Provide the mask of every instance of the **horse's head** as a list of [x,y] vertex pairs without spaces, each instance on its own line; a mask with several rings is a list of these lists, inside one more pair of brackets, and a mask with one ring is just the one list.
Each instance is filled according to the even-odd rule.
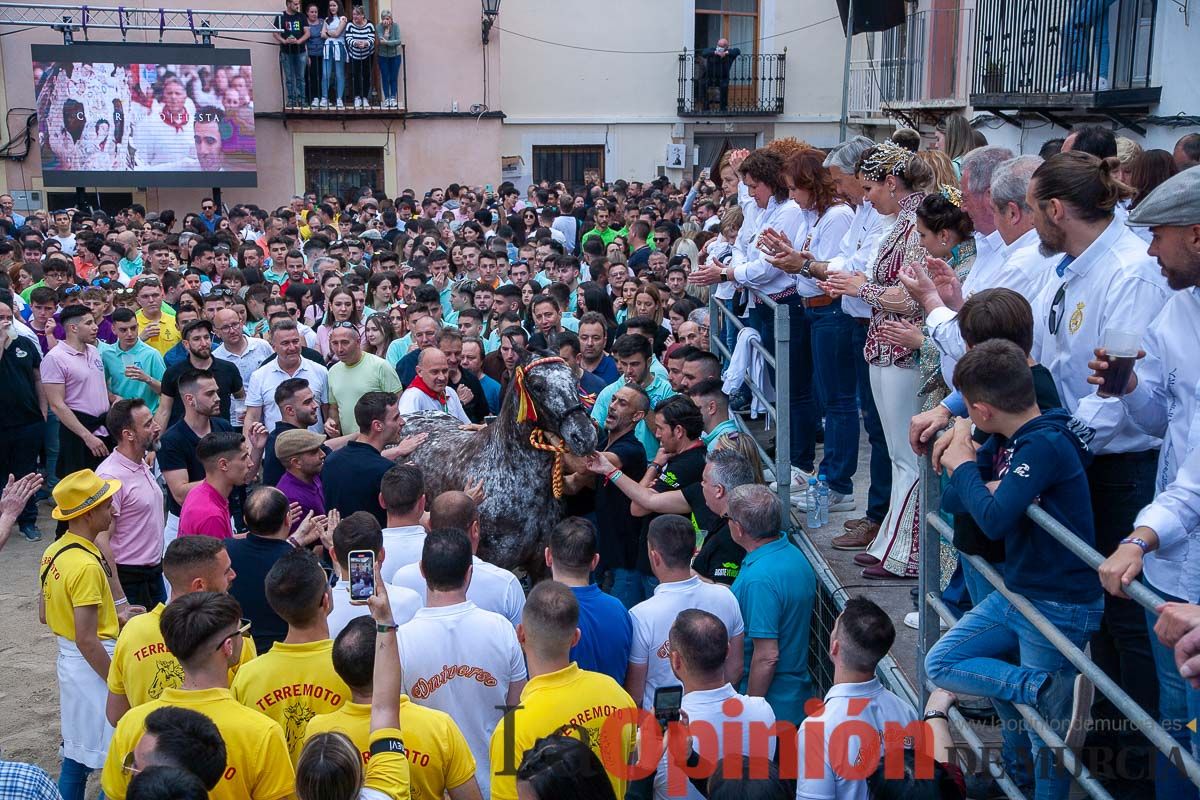
[[[571,452],[577,455],[584,455],[594,452],[597,442],[596,429],[587,410],[582,403],[574,370],[559,357],[535,357],[518,367],[522,373],[512,399],[516,405],[517,422],[535,421],[539,427],[561,438]],[[530,406],[522,413],[522,401]]]

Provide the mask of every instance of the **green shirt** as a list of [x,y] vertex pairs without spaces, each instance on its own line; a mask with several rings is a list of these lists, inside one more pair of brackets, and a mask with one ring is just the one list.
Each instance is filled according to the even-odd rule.
[[107,386],[110,392],[124,399],[143,399],[152,413],[156,412],[159,404],[160,396],[147,383],[125,376],[126,366],[137,366],[155,380],[160,380],[165,371],[165,363],[163,357],[152,347],[139,339],[129,351],[123,351],[117,343],[99,343],[99,351],[103,362]]
[[[592,417],[603,430],[607,418],[610,402],[615,393],[626,384],[625,378],[619,378],[599,393],[592,410]],[[653,377],[651,383],[644,388],[650,399],[650,405],[652,409],[663,400],[676,394],[667,379],[652,373]],[[645,449],[647,461],[652,460],[659,450],[659,443],[643,419],[634,429],[635,436]]]
[[580,247],[585,243],[593,236],[599,236],[606,248],[619,234],[618,230],[610,226],[602,232],[594,228],[583,235]]
[[340,361],[329,369],[328,383],[329,401],[336,406],[342,435],[358,433],[359,429],[354,417],[354,409],[358,400],[367,392],[378,391],[397,393],[403,389],[395,369],[387,361],[365,351],[358,362],[352,367]]
[[723,435],[740,432],[737,424],[731,419],[727,419],[720,423],[710,432],[702,434],[701,438],[706,446],[708,452],[712,452],[715,448],[718,440]]

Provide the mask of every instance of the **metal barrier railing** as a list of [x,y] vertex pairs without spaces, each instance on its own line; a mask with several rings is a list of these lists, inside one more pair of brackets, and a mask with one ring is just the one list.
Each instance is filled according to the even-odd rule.
[[[752,349],[762,356],[767,366],[774,370],[775,401],[769,399],[761,387],[756,385],[748,371],[744,378],[745,384],[766,409],[768,416],[775,424],[775,455],[773,460],[756,439],[755,445],[764,464],[772,464],[779,498],[786,516],[790,511],[790,490],[791,482],[789,410],[790,406],[790,307],[776,302],[752,289],[746,289],[753,294],[756,303],[764,305],[772,311],[774,325],[775,355],[771,354],[761,340],[751,342]],[[734,331],[733,340],[736,344],[737,335],[746,325],[710,291],[709,303],[710,325],[710,348],[726,365],[732,360],[732,352],[722,339],[726,324]]]
[[[1090,659],[1065,636],[1024,597],[1008,589],[999,573],[983,558],[958,552],[959,558],[965,559],[999,592],[1139,730],[1169,760],[1181,766],[1188,780],[1200,787],[1200,763]],[[940,486],[927,457],[922,460],[920,491],[922,507],[927,512],[920,518],[921,560],[919,576],[920,612],[917,672],[923,706],[933,685],[925,673],[925,658],[940,636],[939,618],[951,626],[957,617],[940,599],[940,540],[953,538],[953,528],[940,515]],[[1112,796],[1073,754],[1037,710],[1029,706],[1013,704],[1028,725],[1061,758],[1061,764],[1085,793],[1096,800],[1112,800]],[[1026,511],[1029,518],[1057,541],[1095,570],[1105,558],[1035,504],[1031,504]],[[1127,595],[1153,614],[1163,600],[1141,583],[1134,583],[1125,588]],[[992,763],[989,767],[1005,794],[1013,800],[1024,800],[1024,795],[1007,777],[998,774],[999,765]],[[961,715],[951,715],[951,721],[979,756],[982,752],[978,741]]]

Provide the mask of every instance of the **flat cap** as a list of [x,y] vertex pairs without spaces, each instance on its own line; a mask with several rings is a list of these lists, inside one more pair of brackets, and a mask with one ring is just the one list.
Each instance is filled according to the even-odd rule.
[[296,429],[283,432],[275,440],[275,455],[282,464],[286,464],[287,460],[293,456],[318,449],[324,443],[326,436],[304,429]]
[[1127,225],[1134,227],[1165,226],[1183,226],[1200,224],[1200,167],[1193,167],[1177,174],[1161,184],[1148,194],[1129,215]]

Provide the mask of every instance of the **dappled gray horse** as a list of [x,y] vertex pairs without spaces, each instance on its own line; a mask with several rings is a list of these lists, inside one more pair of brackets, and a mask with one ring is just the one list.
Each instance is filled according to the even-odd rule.
[[459,421],[441,412],[422,412],[405,416],[404,436],[427,432],[430,436],[409,458],[423,470],[426,494],[430,500],[445,491],[463,489],[468,481],[482,481],[486,498],[480,508],[481,543],[478,556],[505,568],[521,567],[536,574],[542,570],[542,549],[551,529],[562,517],[562,502],[556,497],[555,484],[561,485],[561,467],[556,449],[582,456],[596,451],[597,433],[587,409],[582,404],[573,370],[558,357],[534,357],[519,367],[504,398],[498,419],[481,431],[461,431]]

